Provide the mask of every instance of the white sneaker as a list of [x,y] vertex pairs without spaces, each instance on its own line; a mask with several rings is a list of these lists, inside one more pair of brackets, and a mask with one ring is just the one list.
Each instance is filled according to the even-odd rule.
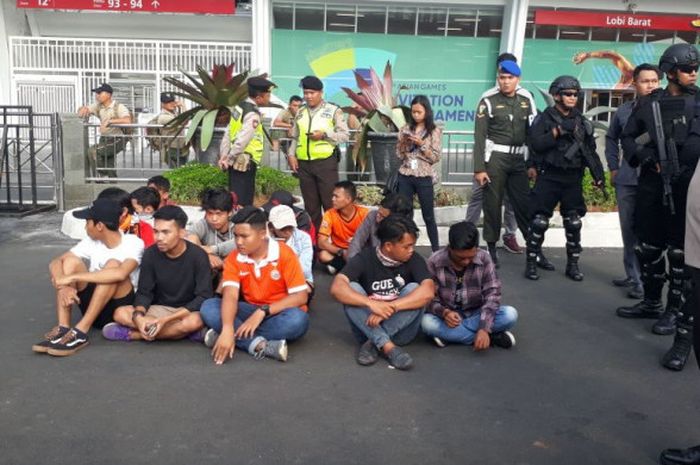
[[441,339],[439,337],[435,336],[433,339],[434,343],[440,348],[445,348],[447,344]]
[[326,265],[326,268],[329,274],[333,275],[337,274],[337,269],[334,267],[330,265]]
[[209,348],[213,348],[219,336],[219,332],[218,334],[214,329],[210,329],[205,333],[204,340],[204,345]]

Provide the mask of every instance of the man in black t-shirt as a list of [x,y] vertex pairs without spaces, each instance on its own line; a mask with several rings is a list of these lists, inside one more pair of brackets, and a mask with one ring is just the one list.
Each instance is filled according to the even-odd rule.
[[142,261],[137,291],[133,305],[118,307],[114,314],[115,323],[110,323],[103,328],[103,335],[106,339],[122,341],[166,339],[173,340],[187,337],[196,342],[203,342],[203,331],[204,325],[199,312],[202,303],[213,295],[212,287],[211,270],[207,253],[199,246],[185,240],[187,216],[179,206],[164,206],[154,213],[154,232],[156,243],[145,251]]
[[393,367],[404,370],[409,369],[414,364],[409,354],[397,346],[409,344],[418,334],[424,308],[434,297],[434,285],[424,259],[414,251],[418,230],[413,220],[397,215],[391,215],[380,223],[377,234],[381,245],[376,248],[366,248],[359,254],[352,258],[336,277],[331,288],[331,294],[342,304],[354,334],[362,344],[357,356],[357,362],[361,365],[371,365],[377,361],[380,350]]

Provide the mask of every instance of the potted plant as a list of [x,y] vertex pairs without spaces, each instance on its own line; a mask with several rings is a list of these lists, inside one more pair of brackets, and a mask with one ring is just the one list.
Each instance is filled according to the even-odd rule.
[[343,110],[360,118],[361,126],[356,138],[352,155],[356,165],[364,172],[371,157],[377,182],[385,182],[391,173],[399,169],[399,161],[396,155],[396,145],[398,137],[398,130],[406,124],[410,111],[406,106],[398,105],[398,94],[393,94],[392,66],[387,62],[382,79],[371,67],[368,81],[357,70],[353,71],[360,92],[343,87],[342,89],[355,104],[350,107],[344,107]]
[[165,77],[164,81],[180,90],[173,93],[194,102],[194,107],[182,113],[167,125],[182,129],[189,123],[185,138],[188,143],[197,134],[198,144],[195,145],[197,152],[197,160],[202,163],[216,164],[219,157],[219,144],[227,131],[217,131],[216,128],[224,128],[228,125],[233,108],[248,97],[247,80],[251,71],[245,71],[237,75],[233,75],[234,63],[227,66],[215,64],[210,74],[200,66],[196,67],[199,79],[181,70],[189,82],[172,77]]

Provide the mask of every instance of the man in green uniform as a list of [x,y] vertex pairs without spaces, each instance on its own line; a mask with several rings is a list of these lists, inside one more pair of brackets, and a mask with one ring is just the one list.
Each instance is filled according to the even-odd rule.
[[497,94],[483,98],[479,103],[476,116],[473,154],[474,162],[475,181],[484,187],[483,209],[484,213],[484,238],[493,261],[498,266],[496,243],[500,235],[503,199],[506,191],[512,204],[518,225],[524,236],[527,234],[528,220],[527,198],[529,193],[528,174],[525,164],[528,154],[526,144],[528,128],[536,113],[536,109],[529,95],[519,92],[518,87],[521,71],[516,62],[507,60],[500,63],[497,76],[499,90]]

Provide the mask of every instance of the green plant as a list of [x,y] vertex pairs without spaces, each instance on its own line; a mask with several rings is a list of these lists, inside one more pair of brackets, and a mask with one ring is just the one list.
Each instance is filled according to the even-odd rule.
[[255,190],[256,195],[268,196],[277,190],[284,190],[292,192],[298,188],[299,184],[298,179],[290,175],[276,169],[264,166],[258,167],[256,175]]
[[[375,185],[357,185],[357,203],[369,206],[378,206],[384,197],[383,192],[383,187]],[[439,187],[435,189],[434,202],[434,207],[459,206],[464,205],[466,201],[463,196],[452,190]],[[413,198],[414,209],[420,208],[417,198]]]
[[586,170],[582,183],[584,200],[587,207],[593,207],[601,211],[606,212],[615,211],[617,207],[614,187],[612,186],[609,172],[605,172],[606,182],[605,191],[608,197],[598,188],[592,184],[593,179],[589,171]]

